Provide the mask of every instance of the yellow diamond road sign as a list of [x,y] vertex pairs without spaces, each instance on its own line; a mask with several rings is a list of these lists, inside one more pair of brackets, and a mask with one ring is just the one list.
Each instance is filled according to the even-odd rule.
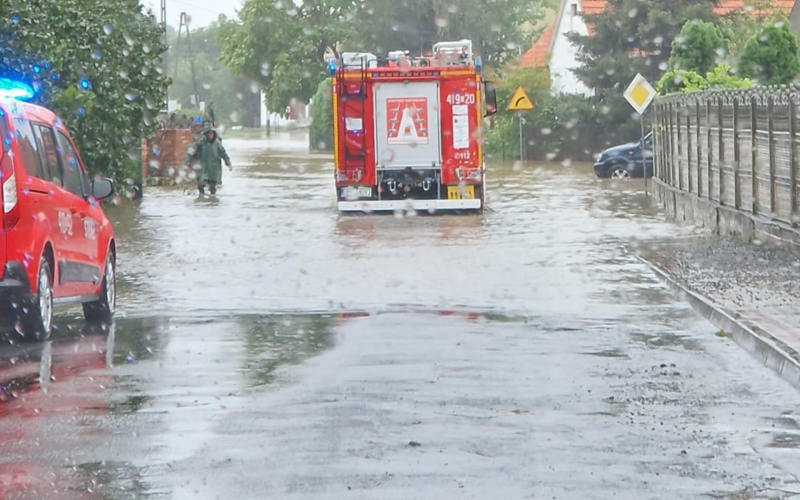
[[625,98],[630,104],[639,114],[643,114],[654,98],[656,94],[655,90],[641,74],[637,74],[631,82],[624,94]]
[[534,109],[534,105],[523,88],[520,85],[516,90],[511,99],[507,108],[508,111],[517,111],[530,110]]

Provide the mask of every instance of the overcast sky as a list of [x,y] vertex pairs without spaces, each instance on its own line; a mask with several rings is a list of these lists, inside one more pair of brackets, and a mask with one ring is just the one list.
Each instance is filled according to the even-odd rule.
[[[199,28],[207,25],[218,18],[219,14],[224,14],[230,17],[235,17],[237,11],[241,6],[243,0],[167,0],[167,23],[177,28],[179,24],[181,12],[186,12],[191,18],[190,28]],[[156,18],[160,20],[160,12],[161,0],[141,0],[141,3],[147,8],[151,8],[155,14]]]

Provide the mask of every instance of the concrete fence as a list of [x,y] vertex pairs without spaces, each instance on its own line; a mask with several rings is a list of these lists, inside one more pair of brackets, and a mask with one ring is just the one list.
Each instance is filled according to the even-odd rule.
[[660,98],[653,105],[655,180],[656,193],[672,217],[705,225],[722,234],[736,235],[750,241],[758,239],[767,243],[787,244],[793,251],[800,251],[800,208],[798,204],[800,151],[798,140],[800,90],[793,88],[763,88],[739,91],[718,91],[682,94]]

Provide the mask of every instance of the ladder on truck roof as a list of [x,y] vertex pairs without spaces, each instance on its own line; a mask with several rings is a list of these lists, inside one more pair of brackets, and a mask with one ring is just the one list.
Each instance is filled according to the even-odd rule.
[[472,41],[466,40],[437,42],[433,46],[432,56],[428,57],[424,56],[415,57],[409,55],[409,51],[403,50],[390,51],[386,56],[380,57],[371,53],[359,52],[346,52],[341,54],[339,69],[359,70],[365,72],[371,68],[398,67],[458,66],[469,66],[474,64]]
[[439,42],[433,45],[433,58],[437,66],[464,66],[468,66],[474,64],[472,45],[471,40],[459,40],[461,41]]

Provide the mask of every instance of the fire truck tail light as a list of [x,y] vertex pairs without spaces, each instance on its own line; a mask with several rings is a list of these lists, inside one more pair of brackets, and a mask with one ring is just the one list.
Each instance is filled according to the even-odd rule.
[[481,170],[472,168],[456,168],[455,171],[456,177],[460,180],[473,180],[480,179]]
[[352,181],[359,182],[363,177],[365,172],[363,167],[357,167],[359,168],[345,169],[341,169],[337,171],[336,176],[337,181],[341,181],[344,182],[348,181]]

